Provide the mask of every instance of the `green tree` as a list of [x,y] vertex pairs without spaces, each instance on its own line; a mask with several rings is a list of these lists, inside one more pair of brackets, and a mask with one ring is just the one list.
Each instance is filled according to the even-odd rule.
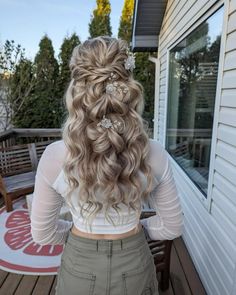
[[[155,77],[155,66],[150,60],[149,62],[149,58],[150,52],[136,52],[135,55],[136,57],[135,62],[136,66],[133,73],[135,79],[139,81],[143,85],[144,89],[145,108],[144,109],[143,118],[148,122],[150,130],[153,128],[154,106],[154,99]],[[124,39],[130,44],[131,40],[132,20],[133,13],[134,7],[134,0],[125,0],[122,12],[122,15],[120,19],[120,23],[118,37]]]
[[[22,58],[17,65],[14,73],[11,78],[10,89],[10,93],[9,100],[12,112],[11,123],[14,127],[22,128],[29,127],[28,120],[30,119],[24,114],[26,114],[30,105],[30,96],[33,95],[35,86],[37,81],[34,72],[34,65],[31,60],[25,59],[27,58]],[[33,105],[30,107],[34,107]]]
[[137,52],[136,55],[136,67],[134,70],[134,78],[138,80],[143,86],[144,88],[144,92],[145,106],[143,114],[144,119],[148,121],[149,127],[152,131],[153,127],[154,109],[154,101],[155,79],[155,65],[153,62],[149,61],[149,57],[150,53],[148,52]]
[[106,35],[110,36],[112,35],[112,31],[110,23],[110,14],[111,10],[110,1],[108,0],[98,0],[96,1],[97,5],[98,6],[94,9],[89,26],[90,39],[101,35]]
[[124,5],[122,11],[122,15],[120,19],[120,24],[118,32],[118,37],[123,39],[127,41],[128,42],[130,42],[131,38],[131,27],[133,14],[134,4],[134,0],[125,0],[124,3]]
[[60,112],[61,116],[61,123],[63,122],[67,112],[64,98],[65,92],[67,88],[71,78],[70,75],[69,63],[74,47],[80,44],[81,43],[79,37],[75,34],[77,33],[73,33],[69,38],[69,36],[65,37],[61,46],[59,56],[59,75],[57,83],[57,96],[60,97],[61,101],[60,108],[61,108]]
[[60,97],[57,96],[57,91],[56,89],[59,69],[57,61],[54,56],[54,51],[52,43],[46,34],[40,41],[39,46],[39,50],[36,56],[34,61],[35,67],[35,73],[37,80],[34,93],[31,97],[29,102],[31,107],[27,108],[27,113],[25,114],[28,118],[28,122],[27,127],[36,128],[59,128],[60,126],[61,107],[60,106]]
[[24,112],[23,110],[27,101],[27,99],[32,90],[35,83],[34,75],[33,77],[32,72],[32,62],[25,58],[25,49],[21,47],[21,45],[16,45],[14,40],[6,40],[5,44],[0,48],[0,125],[1,129],[6,130],[13,126],[16,127],[21,127],[20,121],[24,116]]

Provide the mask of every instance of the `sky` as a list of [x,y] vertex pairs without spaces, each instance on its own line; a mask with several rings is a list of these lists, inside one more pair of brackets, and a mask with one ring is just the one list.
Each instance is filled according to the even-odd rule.
[[[59,50],[65,36],[70,35],[74,32],[79,36],[82,42],[86,40],[89,36],[88,27],[93,10],[96,6],[96,0],[27,0],[0,0],[0,9],[1,13],[0,22],[0,45],[4,44],[6,40],[14,40],[16,44],[20,44],[25,50],[26,56],[30,59],[34,58],[39,48],[38,46],[41,38],[46,34],[52,41],[55,53],[55,57],[58,58]],[[114,37],[117,37],[119,22],[123,6],[124,0],[110,0],[111,6],[111,19],[112,33]]]

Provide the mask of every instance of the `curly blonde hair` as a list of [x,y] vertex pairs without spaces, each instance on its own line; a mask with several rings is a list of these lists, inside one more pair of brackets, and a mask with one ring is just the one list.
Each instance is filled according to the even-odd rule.
[[[125,40],[113,38],[108,36],[100,36],[87,40],[74,48],[69,64],[71,72],[71,80],[65,95],[65,101],[68,112],[68,116],[63,124],[62,137],[67,148],[68,152],[63,168],[69,184],[68,199],[75,189],[79,188],[79,199],[83,204],[79,203],[81,217],[85,211],[92,213],[84,219],[90,220],[90,231],[92,222],[98,212],[106,206],[105,217],[115,225],[112,219],[106,214],[111,206],[119,214],[120,208],[118,204],[122,203],[131,208],[140,216],[142,208],[141,203],[150,193],[152,184],[151,168],[147,161],[150,149],[147,123],[141,116],[144,109],[143,86],[133,78],[132,71],[125,69],[124,62],[128,56],[127,50],[128,46]],[[106,93],[106,87],[111,73],[115,74],[117,83],[126,87],[128,91],[124,92]],[[122,124],[117,128],[107,128],[97,125],[104,115],[113,122],[118,119]],[[143,192],[142,188],[141,173],[146,176],[147,185]],[[104,198],[102,202],[97,198],[96,193],[99,189]],[[92,212],[89,210],[94,207]],[[84,208],[87,203],[88,207]]]

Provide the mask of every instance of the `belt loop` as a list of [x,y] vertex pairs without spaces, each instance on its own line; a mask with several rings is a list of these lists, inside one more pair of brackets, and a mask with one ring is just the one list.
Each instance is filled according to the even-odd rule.
[[98,252],[98,239],[96,242],[97,250]]
[[109,245],[108,243],[109,247],[108,251],[109,250],[108,256],[111,257],[112,255],[112,245],[113,245],[112,241],[109,241]]
[[123,251],[123,240],[121,238],[121,248]]

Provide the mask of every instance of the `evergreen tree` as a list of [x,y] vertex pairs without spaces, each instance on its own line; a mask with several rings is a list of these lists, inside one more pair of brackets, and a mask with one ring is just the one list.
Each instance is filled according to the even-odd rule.
[[31,119],[26,114],[29,108],[34,106],[30,104],[31,100],[31,96],[34,92],[34,87],[36,83],[36,78],[34,74],[34,66],[31,60],[25,59],[27,58],[22,58],[17,65],[14,73],[11,78],[10,89],[10,98],[9,100],[12,112],[11,124],[15,127],[20,128],[25,128],[30,127],[30,123]]
[[118,32],[118,37],[123,39],[127,41],[128,42],[130,42],[131,38],[131,27],[133,14],[134,4],[134,0],[125,0],[124,3],[124,5],[122,11],[122,15],[120,19],[120,24]]
[[110,1],[108,0],[97,0],[96,3],[97,3],[97,7],[95,8],[93,12],[93,16],[91,17],[91,21],[89,25],[89,29],[90,37],[93,38],[102,35],[106,35],[110,36],[112,35],[112,31],[110,23],[110,14],[111,10]]
[[144,92],[145,106],[143,114],[144,119],[148,121],[148,125],[151,130],[153,129],[154,108],[154,104],[155,78],[155,65],[153,62],[149,61],[149,52],[137,52],[136,55],[136,67],[134,70],[134,78],[140,82],[143,86],[144,88]]
[[[143,85],[144,89],[145,108],[144,109],[143,118],[148,121],[150,130],[153,128],[154,106],[154,99],[155,77],[155,67],[154,63],[150,62],[148,58],[150,53],[148,52],[136,52],[136,59],[135,64],[136,66],[133,73],[135,79],[139,81]],[[131,41],[132,19],[134,7],[134,0],[125,0],[122,12],[122,15],[120,19],[120,24],[118,36],[127,41],[129,45]]]
[[66,108],[64,97],[67,88],[71,78],[70,75],[69,63],[74,47],[80,44],[81,43],[79,37],[75,34],[77,33],[73,33],[70,37],[65,37],[61,46],[59,56],[59,75],[57,85],[57,96],[60,97],[61,104],[61,108],[60,112],[61,116],[61,120],[60,124],[63,122],[65,117],[67,113]]
[[34,128],[60,128],[60,97],[57,96],[56,90],[58,75],[59,70],[57,61],[54,56],[54,51],[52,43],[50,39],[46,35],[40,40],[39,47],[39,51],[36,56],[34,61],[36,69],[36,74],[37,82],[35,86],[35,90],[30,102],[33,108],[28,108],[27,111],[26,116],[28,116],[29,122],[29,127]]

